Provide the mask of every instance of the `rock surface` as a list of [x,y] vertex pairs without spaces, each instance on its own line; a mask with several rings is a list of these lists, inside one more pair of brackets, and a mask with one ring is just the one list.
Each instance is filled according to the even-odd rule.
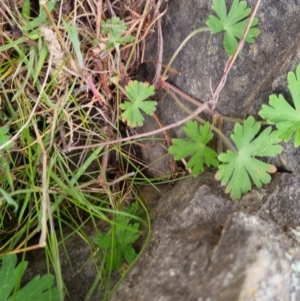
[[271,184],[264,190],[254,190],[236,203],[229,201],[227,196],[216,185],[212,173],[195,179],[188,179],[175,186],[171,193],[161,199],[155,211],[157,219],[154,225],[152,238],[147,249],[129,275],[117,290],[111,301],[134,300],[144,301],[157,300],[188,300],[206,300],[225,301],[231,300],[276,301],[300,300],[300,249],[299,245],[300,225],[299,213],[300,207],[300,177],[285,173],[278,173]]

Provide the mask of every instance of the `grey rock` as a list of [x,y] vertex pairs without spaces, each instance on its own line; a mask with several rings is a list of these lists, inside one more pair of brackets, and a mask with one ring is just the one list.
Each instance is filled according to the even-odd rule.
[[283,150],[284,151],[272,160],[269,162],[280,168],[286,171],[295,173],[296,174],[300,174],[300,167],[299,163],[300,149],[299,147],[297,148],[294,147],[293,141],[290,141],[286,143],[282,143]]
[[[228,200],[213,178],[213,174],[207,174],[196,179],[187,179],[178,184],[167,196],[162,198],[157,208],[152,237],[147,249],[129,275],[119,287],[111,301],[134,300],[142,301],[155,300],[180,300],[225,301],[229,300],[270,301],[300,300],[300,258],[299,247],[300,237],[299,216],[300,202],[297,196],[300,178],[290,174],[276,174],[273,184],[266,186],[267,190],[261,192],[254,190],[237,203]],[[294,202],[290,207],[286,205],[292,195]],[[265,214],[269,211],[276,212],[276,219],[272,213]],[[252,204],[250,210],[247,205],[251,200]]]
[[278,176],[273,180],[269,186],[267,200],[263,205],[259,211],[258,214],[262,219],[274,221],[281,229],[296,228],[300,226],[300,178],[289,174],[285,173],[280,177]]
[[[243,119],[248,113],[250,107],[266,89],[271,93],[272,81],[280,74],[285,74],[283,67],[289,65],[298,51],[296,46],[299,38],[299,28],[300,22],[297,18],[299,11],[299,1],[289,1],[281,2],[269,0],[262,2],[257,15],[259,19],[259,26],[261,33],[254,45],[246,44],[233,69],[221,94],[217,110],[222,114]],[[227,56],[222,46],[222,34],[214,35],[204,32],[193,37],[182,50],[172,67],[181,72],[180,76],[170,75],[170,81],[187,93],[200,100],[206,101],[210,96],[210,78],[212,82],[212,88],[220,80],[227,60]],[[168,61],[184,38],[195,29],[204,26],[209,15],[213,14],[210,1],[194,0],[187,2],[173,0],[170,4],[168,12],[163,21],[164,53],[164,60]],[[185,114],[181,109],[174,113],[174,101],[166,97],[160,104],[162,121],[167,124],[183,118]],[[251,8],[256,1],[247,1]],[[284,25],[281,20],[285,20]]]
[[[292,242],[282,233],[278,232],[277,227],[271,223],[263,221],[256,216],[252,216],[242,213],[235,213],[225,226],[223,234],[217,247],[212,254],[209,270],[202,285],[199,286],[199,290],[194,294],[195,298],[189,300],[202,300],[240,300],[292,300],[292,295],[297,287],[292,282],[291,276],[292,270],[292,261],[289,257],[290,253],[297,252],[298,249],[292,249]],[[299,271],[297,271],[297,276],[299,280]],[[297,292],[298,299],[300,296],[299,292]]]
[[[188,293],[195,280],[203,278],[209,265],[210,254],[214,245],[216,245],[220,237],[221,230],[220,226],[235,205],[224,196],[217,198],[213,195],[211,185],[212,175],[196,179],[190,178],[177,184],[168,195],[162,197],[154,212],[155,221],[151,240],[148,248],[131,272],[129,276],[121,285],[111,300],[161,300],[182,300]],[[222,194],[221,188],[216,189]]]

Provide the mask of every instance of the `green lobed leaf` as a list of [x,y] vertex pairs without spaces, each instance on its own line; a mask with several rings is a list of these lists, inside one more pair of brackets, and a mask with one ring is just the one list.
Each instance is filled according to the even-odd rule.
[[20,280],[26,269],[28,264],[26,261],[17,265],[17,255],[7,255],[2,258],[2,266],[0,269],[0,300],[7,301],[20,301],[43,300],[50,300],[54,301],[59,300],[59,296],[57,288],[52,288],[54,281],[54,277],[51,275],[47,275],[40,277],[39,275],[34,278],[27,284],[24,287],[17,291],[11,296],[14,290],[19,284]]
[[294,136],[294,147],[298,147],[300,144],[300,63],[296,69],[296,73],[289,72],[287,77],[288,85],[289,90],[292,96],[294,107],[287,102],[284,97],[280,94],[279,96],[272,94],[269,98],[269,105],[262,105],[262,108],[258,114],[269,122],[276,125],[277,131],[276,133],[278,137],[286,142],[290,140],[293,134]]
[[237,149],[236,151],[229,150],[225,153],[220,154],[218,157],[219,161],[221,162],[218,167],[218,171],[215,176],[217,180],[221,181],[221,185],[227,185],[225,192],[230,194],[231,198],[234,200],[240,199],[241,196],[252,189],[251,179],[258,188],[262,187],[262,184],[266,184],[270,182],[271,178],[269,174],[275,172],[276,170],[275,166],[265,163],[253,157],[258,156],[268,156],[273,157],[282,152],[282,147],[278,144],[280,141],[277,137],[275,132],[271,132],[271,127],[267,127],[262,133],[257,136],[261,127],[260,123],[256,122],[252,116],[250,116],[244,121],[243,125],[237,124],[235,125],[234,132],[231,137]]
[[29,300],[27,301],[36,300],[50,300],[54,301],[56,300],[60,300],[59,295],[57,288],[51,288],[51,287],[54,283],[54,276],[52,275],[45,275],[41,277],[38,275],[32,279],[26,286],[19,290],[16,296],[11,297],[6,301],[24,301]]
[[[132,245],[139,237],[139,224],[131,222],[132,218],[129,216],[120,214],[115,217],[114,231],[110,231],[109,233],[99,233],[97,237],[94,240],[99,246],[102,250],[107,251],[103,259],[106,265],[112,263],[112,269],[120,269],[124,258],[127,262],[129,264],[135,259],[137,255]],[[136,202],[127,208],[125,212],[128,213],[142,216],[139,204]]]
[[137,255],[134,249],[131,245],[128,245],[123,248],[124,257],[128,264],[130,264],[134,261],[137,256]]
[[[224,47],[229,56],[233,55],[238,45],[238,39],[242,37],[245,28],[249,20],[247,17],[251,14],[251,9],[247,7],[246,1],[233,0],[232,5],[227,15],[227,10],[225,0],[213,0],[213,4],[212,7],[218,17],[210,15],[206,23],[211,30],[211,34],[215,34],[220,32],[225,31],[224,37],[223,41]],[[254,18],[250,29],[245,38],[245,41],[249,43],[254,43],[256,38],[260,33],[259,29],[255,26],[258,24],[258,19]]]
[[116,229],[117,244],[123,247],[127,245],[131,245],[132,244],[137,240],[139,236],[139,232],[138,227],[139,229],[139,224],[137,223],[130,223],[130,219],[127,217],[122,215],[118,215],[116,219],[117,226]]
[[139,204],[137,201],[133,203],[126,209],[126,211],[125,212],[131,215],[135,215],[133,216],[141,218],[143,217],[145,213],[143,209]]
[[127,45],[125,44],[129,43],[134,40],[134,37],[130,36],[123,36],[125,37],[119,36],[113,36],[111,37],[110,37],[106,47],[105,50],[107,50],[107,51],[112,49],[115,48],[116,44],[121,45]]
[[25,261],[21,266],[21,264],[16,267],[17,261],[17,256],[15,255],[8,255],[2,258],[2,266],[0,270],[0,287],[1,285],[0,294],[0,300],[7,300],[7,299],[13,290],[15,286],[24,273],[27,267],[27,263]]
[[107,21],[102,20],[101,23],[101,33],[104,34],[111,34],[112,36],[119,35],[125,32],[127,28],[125,24],[124,20],[120,20],[120,18],[115,16],[110,19],[105,20]]
[[198,126],[198,123],[195,121],[188,121],[183,129],[186,134],[191,140],[181,139],[172,139],[173,145],[169,149],[169,153],[173,154],[175,160],[180,160],[189,156],[191,156],[187,163],[186,168],[187,169],[191,168],[193,176],[199,175],[204,169],[204,164],[208,166],[208,167],[213,166],[215,167],[218,166],[217,153],[209,147],[208,148],[207,143],[213,138],[213,134],[211,133],[209,123],[207,122],[203,125]]
[[103,250],[107,250],[111,248],[112,239],[110,234],[104,233],[99,233],[95,239],[94,240],[95,243]]
[[130,42],[134,40],[134,37],[130,35],[125,35],[124,37],[124,33],[126,33],[127,27],[124,21],[122,19],[121,21],[119,17],[111,17],[113,18],[101,22],[101,33],[105,35],[106,33],[108,36],[108,40],[106,48],[107,51],[116,47],[116,45],[125,45]]
[[126,93],[130,100],[120,104],[120,108],[125,111],[121,114],[123,122],[126,121],[129,126],[134,127],[143,125],[144,118],[140,110],[144,111],[148,115],[152,116],[156,108],[157,102],[153,101],[149,101],[147,100],[150,96],[154,95],[154,87],[146,83],[142,83],[135,80],[130,82],[125,88]]

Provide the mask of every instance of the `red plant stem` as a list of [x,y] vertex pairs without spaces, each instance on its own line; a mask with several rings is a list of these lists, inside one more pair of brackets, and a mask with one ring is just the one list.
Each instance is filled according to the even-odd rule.
[[[190,96],[173,85],[169,83],[164,81],[160,81],[158,85],[167,90],[172,90],[183,98],[187,100],[191,103],[198,107],[202,105],[203,103],[203,101],[194,99]],[[207,111],[208,112],[213,115],[221,116],[221,114],[216,111],[212,109],[208,108]]]
[[138,12],[137,5],[137,1],[134,1],[132,4],[132,10],[130,10],[131,12],[131,16],[132,20],[133,20],[137,19],[137,15],[139,15]]
[[99,58],[95,58],[94,61],[96,68],[99,73],[101,82],[103,87],[103,89],[108,98],[111,98],[111,91],[108,86],[107,81],[106,75],[103,72],[103,67],[102,62]]
[[88,75],[86,79],[87,83],[89,87],[92,91],[95,97],[96,98],[100,105],[101,107],[103,104],[103,103],[95,86],[91,75]]
[[173,85],[169,83],[164,81],[160,81],[159,85],[163,88],[172,90],[179,95],[190,102],[196,106],[199,106],[203,104],[203,101],[197,100],[193,98]]

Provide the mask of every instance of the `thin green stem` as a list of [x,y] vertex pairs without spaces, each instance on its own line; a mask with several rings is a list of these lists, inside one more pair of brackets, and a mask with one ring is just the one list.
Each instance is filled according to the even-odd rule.
[[59,294],[59,297],[60,301],[63,301],[64,299],[64,281],[63,281],[61,268],[59,251],[57,238],[55,232],[50,231],[49,236],[50,245],[49,248],[51,250],[51,254],[53,262],[53,267],[55,272],[56,278],[56,282]]
[[172,64],[176,57],[188,41],[194,36],[199,33],[203,32],[210,31],[210,28],[206,27],[202,27],[202,28],[197,29],[192,32],[185,38],[181,44],[177,49],[170,60],[163,74],[163,77],[165,77]]

